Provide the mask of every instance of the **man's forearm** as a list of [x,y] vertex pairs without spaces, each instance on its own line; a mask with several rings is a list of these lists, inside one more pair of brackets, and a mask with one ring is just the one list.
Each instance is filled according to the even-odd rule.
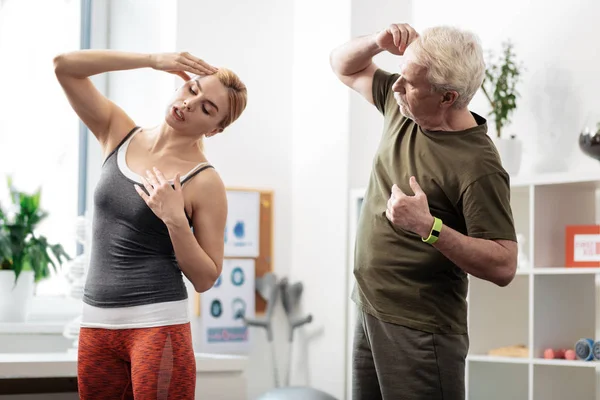
[[330,60],[331,66],[335,73],[339,75],[343,75],[347,76],[352,75],[365,69],[371,65],[373,57],[383,51],[376,43],[376,34],[373,34],[356,38],[340,46],[332,51],[330,55]]
[[[452,262],[469,274],[484,280],[492,282],[500,286],[506,286],[512,281],[516,268],[516,257],[514,252],[495,241],[470,237],[463,234],[445,225],[441,229],[438,241],[432,245]],[[431,229],[432,224],[430,224],[428,229]],[[427,234],[422,236],[427,237],[429,230]]]
[[72,76],[78,78],[84,78],[105,72],[143,68],[150,68],[153,64],[152,56],[149,54],[124,52],[113,50],[80,50],[59,55],[54,59],[56,74],[63,74]]
[[209,289],[213,285],[219,274],[218,268],[216,264],[198,243],[186,220],[166,224],[168,229],[179,266],[182,271],[194,286],[197,292],[202,292]]

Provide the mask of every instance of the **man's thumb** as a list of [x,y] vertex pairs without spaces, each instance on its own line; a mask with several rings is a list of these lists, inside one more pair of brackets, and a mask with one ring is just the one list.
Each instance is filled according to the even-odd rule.
[[415,195],[424,193],[420,186],[417,182],[414,176],[411,176],[410,180],[409,181],[410,186],[413,191]]

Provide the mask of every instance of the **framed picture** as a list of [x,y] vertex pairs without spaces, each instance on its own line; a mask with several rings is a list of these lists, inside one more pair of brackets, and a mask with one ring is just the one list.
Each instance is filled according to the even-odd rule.
[[565,260],[566,267],[593,267],[600,268],[600,225],[570,225],[566,227],[565,239],[566,237]]
[[256,191],[237,191],[227,190],[228,212],[225,235],[225,257],[248,257],[255,258],[259,256],[260,233],[260,192]]

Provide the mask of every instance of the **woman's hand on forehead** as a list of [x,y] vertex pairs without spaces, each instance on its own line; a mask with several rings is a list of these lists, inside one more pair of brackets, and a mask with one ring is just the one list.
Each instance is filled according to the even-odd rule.
[[153,69],[159,70],[171,73],[179,76],[186,81],[192,80],[190,74],[194,75],[194,79],[216,73],[219,69],[207,63],[203,60],[186,52],[180,52],[178,53],[160,53],[151,55],[152,65]]

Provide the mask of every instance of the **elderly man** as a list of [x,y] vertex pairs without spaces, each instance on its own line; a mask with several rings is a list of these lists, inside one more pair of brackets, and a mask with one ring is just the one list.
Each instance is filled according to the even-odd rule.
[[[394,24],[383,31],[348,42],[331,52],[331,65],[339,79],[375,106],[384,117],[384,128],[362,207],[356,240],[355,269],[356,285],[351,297],[358,306],[358,321],[355,333],[353,364],[353,400],[393,399],[398,400],[452,400],[465,398],[464,376],[466,355],[468,351],[467,306],[468,274],[504,287],[510,283],[516,272],[517,244],[510,202],[509,176],[503,168],[496,149],[487,133],[487,121],[467,108],[481,84],[485,69],[481,46],[474,34],[450,27],[438,27],[426,30],[420,36],[409,24]],[[389,73],[377,67],[371,58],[384,51],[403,57],[399,73]]]

